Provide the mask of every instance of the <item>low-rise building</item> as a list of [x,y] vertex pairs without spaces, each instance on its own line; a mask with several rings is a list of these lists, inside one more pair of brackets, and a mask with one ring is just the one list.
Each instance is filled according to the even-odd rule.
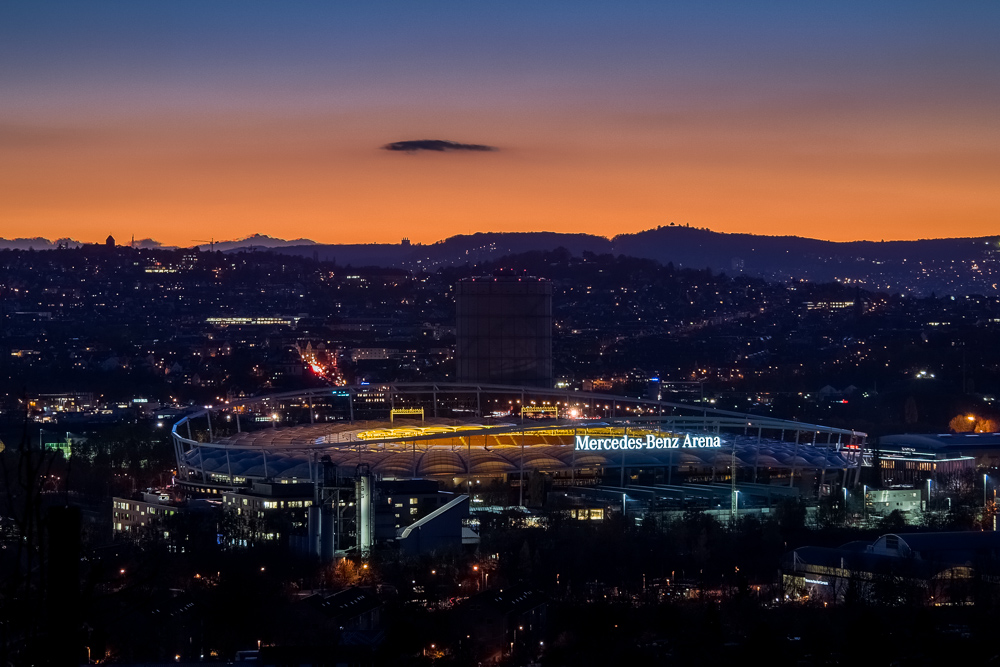
[[838,548],[802,547],[786,554],[782,563],[782,573],[786,596],[790,598],[806,597],[823,602],[842,602],[849,599],[887,605],[914,604],[968,604],[987,587],[994,596],[1000,587],[1000,532],[965,531],[933,533],[889,533],[872,542],[858,541],[848,543]]
[[308,527],[308,508],[313,505],[315,489],[314,484],[304,483],[285,484],[266,482],[254,482],[249,490],[225,491],[221,502],[226,514],[224,537],[240,547],[258,541],[287,540],[289,534],[304,533]]
[[161,543],[172,553],[185,553],[197,543],[215,542],[218,519],[218,501],[175,498],[169,492],[143,492],[132,498],[116,497],[112,498],[112,534],[117,541],[128,542]]
[[113,497],[112,526],[115,537],[123,536],[129,539],[139,540],[152,535],[159,535],[166,539],[170,537],[169,528],[164,525],[167,518],[175,515],[182,510],[184,503],[174,499],[167,493],[145,492],[138,498]]
[[906,514],[917,514],[923,512],[926,508],[926,498],[923,488],[907,488],[867,489],[865,496],[866,511],[871,515],[885,516],[895,511],[902,512]]

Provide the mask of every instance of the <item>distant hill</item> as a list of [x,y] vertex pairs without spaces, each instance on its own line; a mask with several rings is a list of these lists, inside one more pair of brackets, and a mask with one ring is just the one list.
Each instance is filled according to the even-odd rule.
[[612,241],[615,254],[651,258],[693,268],[710,267],[714,270],[739,272],[772,277],[802,277],[817,281],[829,281],[855,273],[859,265],[876,265],[969,260],[990,257],[997,251],[998,237],[933,239],[908,241],[871,242],[834,242],[791,236],[763,236],[748,234],[728,234],[687,227],[661,227],[653,230],[616,236]]
[[260,234],[254,234],[245,238],[231,241],[217,241],[206,243],[201,243],[198,247],[202,250],[214,250],[223,252],[248,248],[274,249],[292,247],[298,248],[317,245],[314,241],[302,238],[293,240],[287,240]]
[[322,244],[291,246],[273,249],[277,252],[315,258],[324,261],[332,261],[345,266],[380,266],[413,269],[428,269],[497,259],[506,255],[551,250],[562,247],[577,255],[584,252],[607,253],[612,252],[612,242],[606,238],[583,234],[565,234],[550,232],[523,233],[481,233],[455,236],[430,245],[410,244],[349,244],[326,245]]
[[753,234],[728,234],[690,227],[660,227],[633,234],[620,234],[611,239],[587,234],[562,234],[555,232],[497,232],[454,236],[430,245],[375,244],[355,245],[290,245],[279,248],[279,252],[298,255],[315,255],[324,260],[335,260],[340,264],[397,266],[411,268],[420,264],[432,266],[472,263],[509,254],[565,248],[575,255],[587,252],[643,257],[682,266],[757,274],[781,272],[792,274],[810,273],[814,279],[832,280],[847,266],[875,261],[908,262],[953,260],[979,258],[997,249],[998,237],[935,239],[915,241],[860,241],[841,243],[791,236],[760,236]]
[[[587,253],[620,255],[652,259],[677,266],[760,277],[782,281],[804,279],[818,282],[841,281],[871,289],[927,294],[932,292],[1000,294],[1000,237],[958,238],[879,242],[865,241],[840,243],[792,236],[766,236],[750,234],[730,234],[683,226],[669,226],[607,238],[595,235],[548,232],[480,233],[454,236],[431,244],[319,244],[306,239],[286,240],[258,234],[236,241],[214,242],[214,251],[235,252],[258,249],[327,261],[343,266],[377,266],[418,270],[495,261],[507,255],[565,249],[577,256]],[[64,239],[56,242],[40,239],[0,240],[0,248],[47,249],[72,240]],[[209,250],[209,244],[201,244],[201,250]]]
[[[680,267],[709,268],[713,271],[764,277],[775,280],[804,279],[823,282],[847,279],[875,288],[894,289],[903,277],[912,274],[914,287],[922,279],[930,291],[939,287],[927,284],[930,272],[938,272],[942,288],[951,284],[945,275],[950,265],[961,274],[967,266],[970,281],[981,277],[987,293],[998,290],[992,286],[1000,276],[987,280],[1000,259],[999,237],[960,238],[878,242],[864,241],[840,243],[799,237],[720,233],[691,227],[670,226],[607,238],[591,235],[547,232],[525,233],[482,233],[455,236],[430,245],[383,244],[286,246],[274,250],[354,266],[380,266],[431,270],[441,266],[472,264],[530,251],[549,251],[562,247],[579,256],[586,252],[648,258]],[[928,291],[903,287],[901,291]],[[990,269],[986,274],[980,264]]]
[[[245,238],[226,241],[206,241],[195,246],[202,250],[226,251],[252,248],[273,249],[288,246],[304,247],[316,245],[314,241],[306,239],[287,240],[260,234],[254,234]],[[70,238],[62,238],[54,241],[41,237],[26,238],[0,239],[0,249],[31,250],[45,250],[63,247],[73,248],[82,246],[87,244]],[[152,248],[173,249],[178,246],[164,246],[153,239],[117,239],[117,245],[122,246],[132,245],[138,248]],[[103,245],[105,241],[101,240],[97,245]]]

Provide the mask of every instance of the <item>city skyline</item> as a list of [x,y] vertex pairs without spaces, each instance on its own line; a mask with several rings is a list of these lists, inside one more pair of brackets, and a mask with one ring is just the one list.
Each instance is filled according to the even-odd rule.
[[988,664],[998,657],[991,623],[1000,599],[1000,187],[1000,4],[930,2],[540,2],[536,0],[316,2],[312,0],[6,0],[0,13],[0,664],[471,666],[709,665],[713,664],[846,665],[860,652],[872,664]]
[[[0,236],[124,240],[133,235],[179,246],[258,233],[328,243],[423,242],[483,231],[582,232],[607,236],[675,223],[719,231],[801,236],[838,241],[983,236],[994,233],[1000,198],[994,185],[1000,173],[1000,135],[993,120],[1000,109],[998,55],[991,45],[1000,20],[996,7],[894,4],[815,7],[778,3],[752,9],[734,4],[711,8],[579,4],[570,12],[543,6],[378,3],[350,9],[302,5],[9,3],[0,12],[0,61],[13,64],[0,72],[0,188]],[[388,151],[386,144],[429,139],[492,146],[494,151]]]

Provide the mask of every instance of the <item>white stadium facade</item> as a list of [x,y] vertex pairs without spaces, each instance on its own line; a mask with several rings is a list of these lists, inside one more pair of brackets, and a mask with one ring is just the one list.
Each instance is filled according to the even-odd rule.
[[459,489],[480,483],[501,482],[520,487],[527,474],[544,473],[554,486],[621,485],[640,478],[663,484],[714,482],[737,475],[745,482],[792,486],[811,480],[812,485],[855,483],[866,435],[861,432],[666,401],[554,389],[455,383],[401,383],[315,389],[228,401],[199,409],[177,422],[172,429],[180,485],[195,494],[221,494],[258,483],[317,483],[324,465],[334,464],[342,470],[362,470],[380,480],[432,479]]

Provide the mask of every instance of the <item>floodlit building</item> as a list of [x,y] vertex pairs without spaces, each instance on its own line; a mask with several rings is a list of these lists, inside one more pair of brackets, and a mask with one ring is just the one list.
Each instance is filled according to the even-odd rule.
[[[253,538],[276,539],[290,530],[300,549],[326,558],[345,548],[365,550],[380,540],[406,541],[430,528],[427,521],[403,535],[406,528],[433,516],[459,496],[467,497],[471,515],[492,506],[542,507],[555,495],[565,499],[574,519],[597,520],[625,506],[629,512],[695,508],[731,514],[758,507],[762,513],[786,497],[817,497],[834,486],[857,486],[865,434],[857,431],[738,413],[647,398],[630,398],[568,390],[456,383],[390,383],[304,390],[232,401],[185,416],[171,429],[178,463],[177,484],[189,494],[223,498],[240,519],[260,526],[270,512],[305,512],[284,529],[248,530]],[[467,544],[475,537],[453,529],[451,541]]]
[[[640,473],[654,483],[721,482],[734,464],[747,470],[746,483],[783,479],[785,486],[795,486],[807,476],[825,475],[829,484],[857,474],[862,432],[767,418],[754,417],[649,399],[630,399],[569,391],[436,383],[428,386],[382,385],[316,390],[314,398],[260,397],[220,410],[235,409],[238,432],[218,437],[202,432],[208,443],[183,434],[192,422],[190,416],[174,427],[180,485],[190,492],[213,495],[267,481],[286,484],[316,481],[321,468],[318,458],[325,457],[346,476],[362,465],[380,481],[431,479],[464,493],[472,493],[496,481],[516,488],[533,473],[545,474],[554,486],[591,486],[606,478],[620,486]],[[392,401],[411,406],[418,391],[431,400],[423,420],[390,418]],[[350,419],[363,409],[369,415],[381,409],[382,419]],[[333,406],[342,411],[328,419],[326,413]],[[193,418],[208,426],[207,413]],[[313,420],[309,423],[294,423],[291,418]],[[500,416],[476,416],[477,410]],[[348,402],[347,410],[330,404]]]

